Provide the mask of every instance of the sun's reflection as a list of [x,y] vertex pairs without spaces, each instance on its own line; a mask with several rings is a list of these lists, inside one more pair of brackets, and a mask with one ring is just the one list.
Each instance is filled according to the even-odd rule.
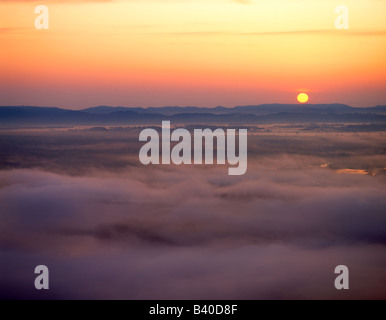
[[341,174],[354,174],[365,175],[372,174],[369,171],[360,169],[349,169],[345,168],[347,169],[342,169],[336,170],[336,173]]

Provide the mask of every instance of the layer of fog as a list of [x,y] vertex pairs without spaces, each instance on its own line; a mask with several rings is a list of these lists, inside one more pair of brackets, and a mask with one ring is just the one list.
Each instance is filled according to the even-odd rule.
[[[386,298],[385,252],[386,236],[386,178],[384,174],[370,175],[338,175],[334,168],[373,169],[385,166],[383,138],[374,136],[284,137],[257,137],[251,140],[247,175],[237,177],[228,176],[225,166],[139,166],[136,157],[137,145],[133,138],[126,143],[127,151],[120,151],[125,144],[124,136],[107,138],[98,134],[87,136],[63,135],[51,136],[11,136],[10,143],[2,155],[2,163],[18,164],[3,166],[0,175],[0,254],[1,260],[0,297],[5,298],[111,298],[134,299],[215,299]],[[51,288],[48,292],[36,291],[33,286],[35,265],[44,264],[50,268]],[[334,267],[342,263],[350,268],[350,291],[337,291],[334,286]],[[320,168],[322,161],[327,161],[330,165]],[[17,141],[13,151],[11,141]]]

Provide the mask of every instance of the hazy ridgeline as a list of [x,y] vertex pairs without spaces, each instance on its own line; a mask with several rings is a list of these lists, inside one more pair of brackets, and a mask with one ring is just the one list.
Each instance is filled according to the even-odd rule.
[[[177,299],[238,298],[242,299],[289,298],[386,298],[386,248],[386,132],[375,125],[305,125],[265,125],[248,127],[248,170],[244,176],[227,176],[227,165],[143,166],[138,160],[140,127],[124,128],[109,127],[29,130],[0,130],[0,252],[1,260],[0,297],[5,298],[110,298],[137,299],[168,298]],[[47,293],[34,290],[34,266],[44,264],[50,268],[50,289]],[[350,291],[337,291],[334,286],[334,267],[341,264],[348,265],[350,272]]]

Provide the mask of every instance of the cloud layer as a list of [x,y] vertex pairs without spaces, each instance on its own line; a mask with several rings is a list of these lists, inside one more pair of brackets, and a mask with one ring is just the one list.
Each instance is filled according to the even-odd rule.
[[[253,166],[247,176],[239,178],[228,177],[221,168],[137,168],[118,174],[101,172],[96,176],[74,177],[33,170],[13,170],[0,172],[1,255],[7,277],[1,284],[3,297],[31,298],[125,298],[136,299],[169,298],[217,299],[230,298],[254,299],[269,298],[384,298],[386,276],[384,269],[386,195],[383,177],[341,175],[319,168],[300,170],[290,166],[291,159],[282,158],[283,165],[287,160],[287,169],[273,170],[267,167]],[[31,289],[34,265],[45,264],[50,268],[53,288],[48,296],[41,296]],[[344,295],[333,288],[333,268],[340,264],[347,264],[352,272],[353,289]]]
[[[245,176],[228,176],[226,166],[141,166],[138,159],[138,129],[91,130],[23,131],[2,132],[0,136],[0,249],[1,265],[0,298],[49,298],[188,299],[308,299],[386,298],[385,252],[386,236],[386,205],[384,135],[377,133],[345,134],[285,133],[288,128],[281,127],[278,133],[266,134],[250,129],[248,170]],[[50,270],[51,289],[47,292],[36,291],[33,286],[35,265],[46,264]],[[342,292],[334,288],[334,267],[341,264],[348,265],[350,272],[350,290]],[[370,172],[366,175],[337,174],[346,168],[351,172]]]

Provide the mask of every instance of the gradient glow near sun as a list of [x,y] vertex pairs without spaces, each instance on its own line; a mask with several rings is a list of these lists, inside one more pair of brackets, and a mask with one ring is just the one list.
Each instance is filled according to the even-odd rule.
[[[338,15],[333,13],[338,1],[332,0],[287,1],[203,0],[114,1],[102,0],[64,1],[0,0],[0,105],[35,105],[46,106],[59,105],[78,109],[88,106],[104,104],[160,107],[166,105],[228,106],[248,105],[256,101],[269,104],[274,96],[276,103],[296,102],[295,95],[310,90],[312,103],[319,103],[318,97],[331,101],[357,106],[383,104],[385,100],[386,62],[384,58],[386,21],[386,1],[374,0],[362,0],[350,1],[350,18],[354,24],[344,34],[332,28]],[[34,20],[39,16],[34,13],[35,5],[46,3],[49,10],[49,29],[44,31],[35,29]],[[364,91],[363,83],[370,84]]]
[[298,102],[301,103],[306,103],[309,99],[308,95],[305,93],[300,93],[297,97]]

